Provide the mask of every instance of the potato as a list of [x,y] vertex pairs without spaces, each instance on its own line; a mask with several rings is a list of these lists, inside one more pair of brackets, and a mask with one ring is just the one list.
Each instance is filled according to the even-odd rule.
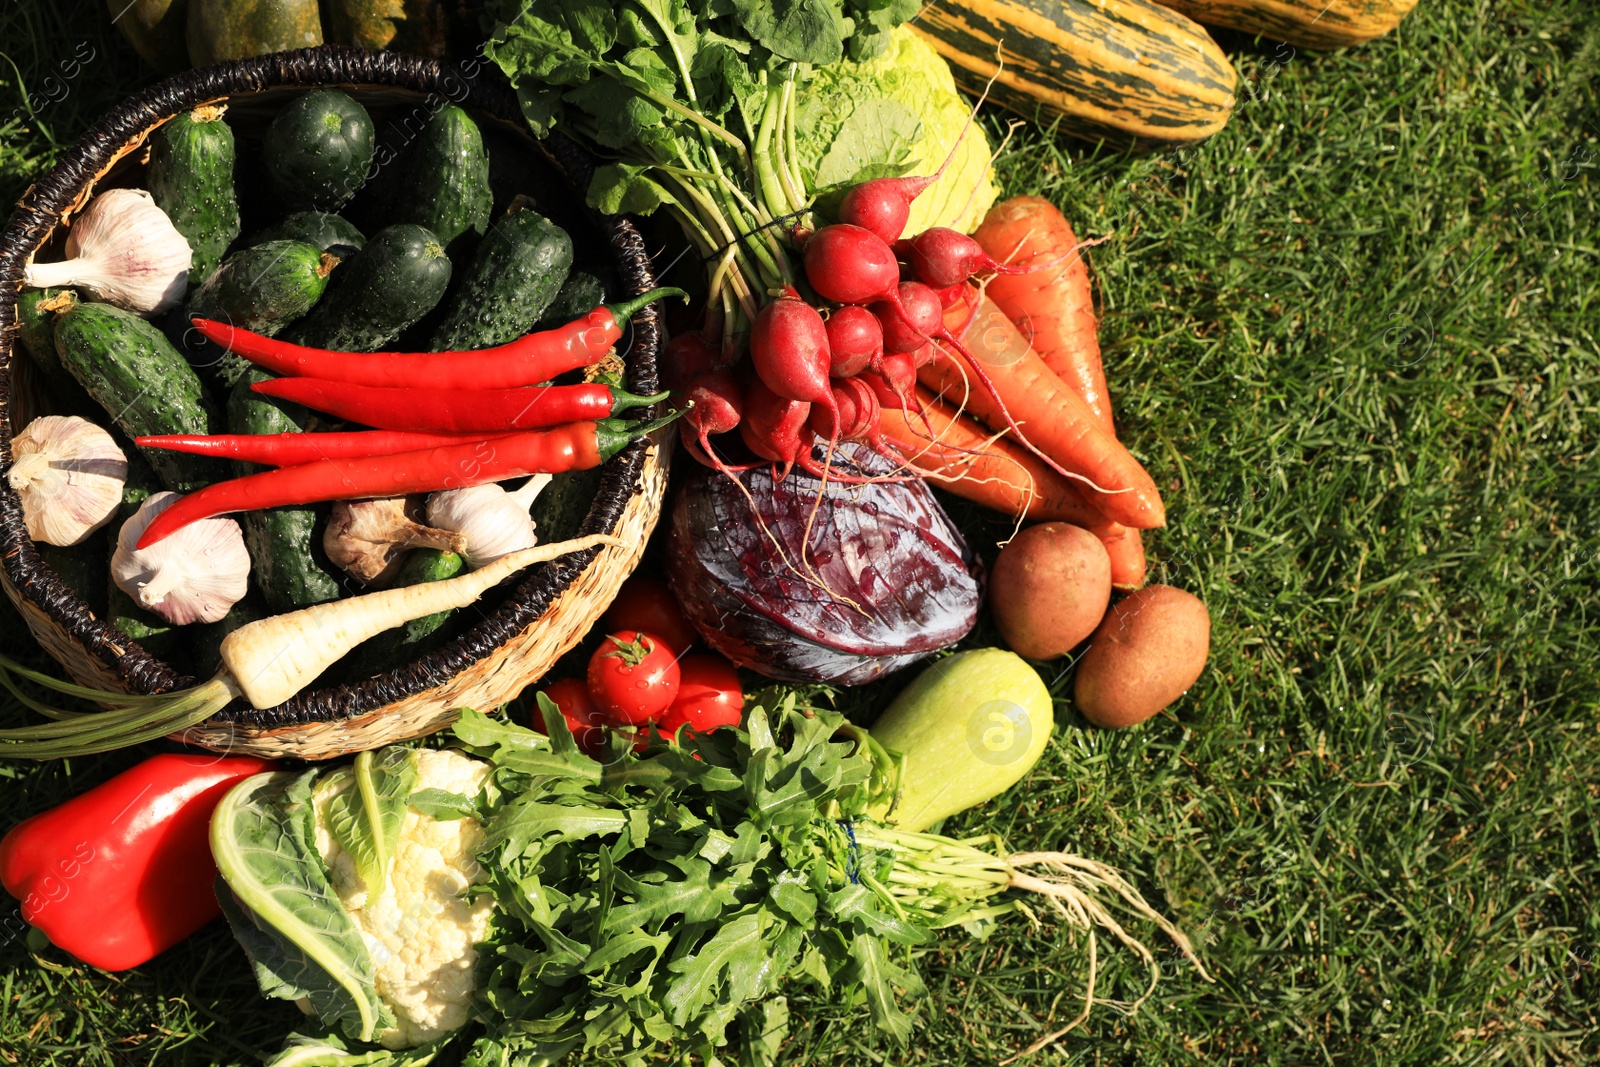
[[1001,635],[1012,649],[1028,659],[1045,660],[1062,656],[1087,638],[1105,615],[1111,592],[1110,558],[1100,538],[1081,528],[1061,522],[1049,522],[1026,528],[1002,549],[990,577],[990,604]]
[[1133,593],[1113,606],[1093,635],[1089,649],[1078,666],[1074,694],[1077,706],[1090,721],[1104,728],[1120,728],[1140,723],[1170,705],[1194,683],[1204,668],[1209,649],[1210,618],[1204,604],[1193,595],[1170,586],[1152,585]]

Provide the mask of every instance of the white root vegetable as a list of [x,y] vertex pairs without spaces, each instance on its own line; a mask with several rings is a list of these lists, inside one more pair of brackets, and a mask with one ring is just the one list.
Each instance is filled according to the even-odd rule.
[[[531,565],[600,546],[624,544],[617,536],[597,534],[531,548],[508,555],[481,569],[444,580],[392,589],[325,603],[240,626],[221,645],[222,669],[211,681],[181,692],[146,696],[91,689],[59,681],[0,657],[0,683],[24,704],[57,722],[0,731],[0,757],[50,759],[108,751],[173,734],[204,721],[241,696],[261,710],[287,701],[361,642],[418,618],[467,606],[512,574]],[[18,689],[11,675],[28,678],[53,690],[110,705],[111,711],[71,712],[44,706]]]
[[428,615],[466,607],[517,570],[567,554],[603,544],[618,544],[616,537],[593,535],[512,553],[483,568],[448,579],[390,589],[340,601],[325,602],[285,615],[259,620],[236,629],[221,642],[221,659],[244,696],[257,708],[270,708],[294,696],[329,666],[364,641],[397,626]]

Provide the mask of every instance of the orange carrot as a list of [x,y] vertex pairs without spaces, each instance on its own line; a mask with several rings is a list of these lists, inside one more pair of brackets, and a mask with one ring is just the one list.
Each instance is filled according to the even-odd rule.
[[1107,391],[1086,264],[1082,255],[1073,251],[1079,242],[1066,218],[1048,201],[1037,196],[1013,197],[994,206],[973,236],[988,255],[1002,263],[1021,266],[1038,265],[1038,269],[1023,274],[993,276],[985,291],[1020,330],[1050,369],[1073,389],[1101,419],[1103,427],[1114,432],[1110,401]]
[[1109,526],[1097,508],[1086,500],[1084,488],[1060,476],[1032,454],[1003,438],[996,438],[970,418],[962,416],[925,389],[917,389],[925,416],[886,407],[880,410],[880,430],[916,471],[945,476],[933,484],[1003,513],[1043,521],[1063,521],[1083,526]]
[[1018,442],[1057,467],[1088,479],[1104,493],[1085,487],[1086,497],[1107,519],[1138,528],[1154,528],[1165,524],[1164,509],[1156,485],[1135,458],[1102,426],[1092,410],[1047,367],[1018,335],[1008,339],[999,335],[1016,330],[1003,316],[986,315],[981,306],[965,338],[975,362],[944,344],[935,345],[936,357],[918,370],[919,380],[949,403],[967,407],[993,429],[1015,431]]
[[1106,547],[1110,560],[1111,581],[1114,587],[1121,589],[1137,589],[1144,585],[1147,569],[1141,531],[1137,529],[1113,525],[1110,530],[1094,529]]
[[[1016,197],[994,206],[973,236],[992,258],[1010,264],[1040,266],[1027,274],[997,275],[986,285],[986,293],[1011,320],[1048,366],[1096,413],[1106,431],[1115,433],[1111,405],[1103,370],[1086,262],[1080,253],[1066,254],[1079,243],[1071,225],[1053,205],[1040,197]],[[1146,563],[1140,531],[1129,528],[1105,543],[1111,558],[1112,583],[1119,588],[1138,588],[1144,584]]]

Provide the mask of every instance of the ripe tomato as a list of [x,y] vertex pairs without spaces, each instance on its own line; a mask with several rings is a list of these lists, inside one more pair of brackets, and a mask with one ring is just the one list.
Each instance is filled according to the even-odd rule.
[[602,623],[609,632],[635,630],[658,635],[675,655],[680,655],[697,642],[697,634],[686,618],[666,582],[660,578],[636,574],[622,585],[616,598],[603,616]]
[[685,656],[679,663],[680,681],[677,698],[655,727],[666,736],[673,736],[680,726],[687,725],[691,732],[709,733],[720,727],[740,725],[743,695],[737,672],[729,662],[720,656],[708,652]]
[[[559,709],[580,750],[592,756],[604,748],[606,720],[595,705],[583,680],[568,677],[551,683],[542,691]],[[531,712],[531,727],[541,733],[548,733],[540,708],[536,702]]]
[[656,721],[679,695],[680,671],[675,655],[663,639],[648,633],[625,630],[607,636],[588,662],[587,677],[589,692],[604,717],[614,726],[641,725]]

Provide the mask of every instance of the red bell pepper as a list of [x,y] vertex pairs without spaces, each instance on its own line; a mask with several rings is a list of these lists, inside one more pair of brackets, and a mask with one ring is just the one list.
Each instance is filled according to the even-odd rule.
[[218,872],[209,848],[209,821],[215,807],[237,781],[276,767],[271,761],[249,757],[164,753],[151,758],[58,807],[25,820],[0,839],[0,884],[22,903],[22,917],[48,937],[53,944],[90,965],[111,971],[135,967],[189,936],[221,912],[212,888]]

